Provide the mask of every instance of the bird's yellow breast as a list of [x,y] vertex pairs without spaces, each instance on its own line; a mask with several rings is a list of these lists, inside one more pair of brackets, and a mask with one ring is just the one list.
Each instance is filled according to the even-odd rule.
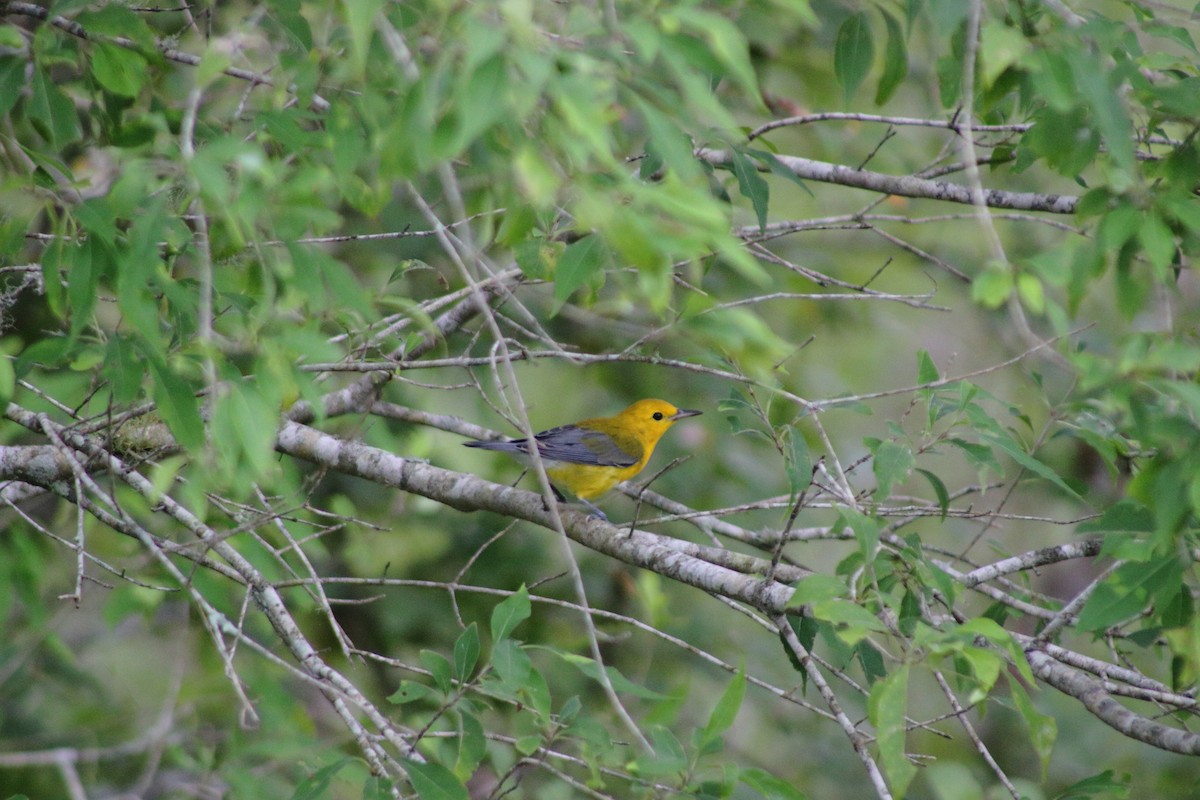
[[563,487],[580,498],[591,500],[604,494],[618,483],[637,474],[644,467],[644,460],[629,467],[585,465],[558,462],[552,465],[546,465],[546,472],[552,483]]

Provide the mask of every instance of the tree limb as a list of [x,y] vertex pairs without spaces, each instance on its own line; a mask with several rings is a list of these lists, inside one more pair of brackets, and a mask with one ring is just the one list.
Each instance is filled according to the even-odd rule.
[[[971,189],[961,185],[909,176],[897,176],[789,155],[775,155],[775,159],[800,179],[836,184],[891,195],[936,200],[971,205],[973,201]],[[982,201],[987,207],[1028,211],[1041,211],[1060,214],[1074,214],[1079,198],[1074,196],[1039,193],[1009,192],[996,189],[987,189],[982,194]],[[696,151],[696,156],[713,166],[732,169],[735,163],[730,151],[702,148]],[[759,171],[768,171],[767,165],[755,162]]]

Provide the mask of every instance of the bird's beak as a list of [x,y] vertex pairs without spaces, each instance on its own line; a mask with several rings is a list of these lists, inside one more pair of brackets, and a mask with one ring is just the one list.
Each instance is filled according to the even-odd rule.
[[673,421],[688,417],[700,415],[702,412],[698,410],[686,409],[679,409],[669,418]]

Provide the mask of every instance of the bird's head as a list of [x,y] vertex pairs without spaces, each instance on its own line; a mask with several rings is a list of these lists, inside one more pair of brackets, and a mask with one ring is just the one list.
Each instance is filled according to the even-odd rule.
[[618,424],[635,435],[644,446],[652,448],[667,429],[680,419],[701,414],[698,410],[678,408],[667,401],[652,398],[637,401],[618,414],[614,420],[619,420]]

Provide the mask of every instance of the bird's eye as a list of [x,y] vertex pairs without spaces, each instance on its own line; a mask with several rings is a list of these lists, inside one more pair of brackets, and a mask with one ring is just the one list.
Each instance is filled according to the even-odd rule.
[[662,420],[664,416],[662,412],[659,412],[655,411],[653,415],[653,419],[657,421]]

